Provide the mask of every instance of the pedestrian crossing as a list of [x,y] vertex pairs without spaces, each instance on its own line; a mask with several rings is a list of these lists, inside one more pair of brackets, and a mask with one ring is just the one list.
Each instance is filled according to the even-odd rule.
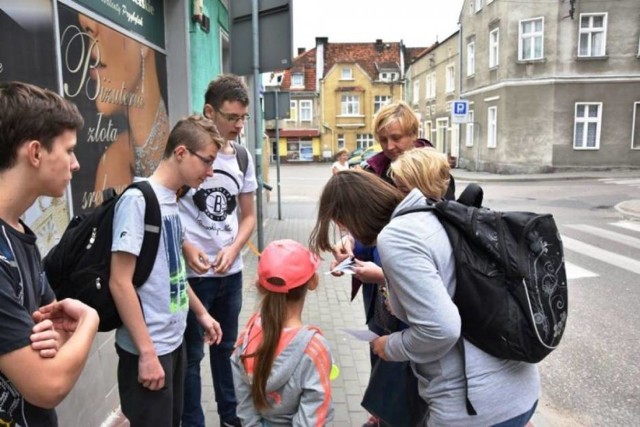
[[565,251],[565,262],[568,280],[605,276],[610,273],[611,268],[621,269],[631,273],[640,275],[640,222],[626,221],[617,221],[596,226],[587,224],[567,224],[561,225],[562,240]]
[[604,178],[597,180],[605,184],[625,185],[640,188],[640,178]]

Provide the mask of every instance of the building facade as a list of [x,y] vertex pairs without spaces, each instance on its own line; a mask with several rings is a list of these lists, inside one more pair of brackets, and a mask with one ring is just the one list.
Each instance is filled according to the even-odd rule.
[[[350,151],[361,148],[366,148],[374,144],[372,125],[375,114],[385,104],[404,99],[405,65],[410,57],[425,48],[407,48],[400,42],[387,43],[379,39],[372,43],[330,43],[326,37],[318,37],[314,48],[308,51],[299,51],[292,68],[281,73],[281,81],[272,82],[280,90],[289,92],[291,99],[290,117],[280,122],[280,140],[278,145],[281,161],[331,161],[337,151],[343,149]],[[266,123],[267,132],[272,138],[275,134],[275,121]]]
[[640,163],[640,30],[637,23],[640,5],[636,0],[585,2],[576,1],[519,3],[515,8],[511,3],[491,0],[465,0],[460,16],[461,62],[460,96],[470,102],[470,121],[461,127],[460,165],[471,169],[502,173],[537,172],[576,168],[637,167]]

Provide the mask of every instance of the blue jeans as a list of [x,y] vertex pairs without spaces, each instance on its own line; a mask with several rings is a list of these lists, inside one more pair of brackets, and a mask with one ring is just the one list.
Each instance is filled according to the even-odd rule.
[[536,401],[531,409],[524,413],[511,419],[499,423],[492,426],[493,427],[524,427],[532,417],[535,412],[537,405],[538,401]]
[[[242,301],[242,272],[224,277],[208,277],[189,279],[190,286],[211,315],[220,323],[223,334],[221,344],[210,346],[210,361],[217,408],[221,421],[229,421],[236,418],[236,402],[230,359],[238,333],[238,324]],[[201,404],[201,386],[200,365],[204,355],[203,331],[193,312],[189,311],[185,336],[185,345],[187,352],[187,366],[185,379],[184,400],[184,406],[182,420],[182,427],[205,427],[204,413]]]

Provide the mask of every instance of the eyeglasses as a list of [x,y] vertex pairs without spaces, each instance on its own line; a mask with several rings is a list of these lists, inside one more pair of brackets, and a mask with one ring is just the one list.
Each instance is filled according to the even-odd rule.
[[196,157],[209,167],[210,167],[214,164],[215,158],[211,159],[203,156],[192,150],[193,149],[186,148],[188,152]]
[[234,114],[230,114],[216,109],[217,112],[229,122],[232,123],[236,123],[239,121],[245,122],[250,118],[249,114],[242,115],[242,116]]

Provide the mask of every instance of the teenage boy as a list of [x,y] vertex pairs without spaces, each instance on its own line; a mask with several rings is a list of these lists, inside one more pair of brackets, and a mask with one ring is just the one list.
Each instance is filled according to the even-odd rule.
[[[210,83],[205,94],[204,115],[213,120],[225,142],[213,165],[214,174],[198,187],[190,190],[179,202],[181,218],[187,229],[186,239],[189,243],[183,247],[189,268],[188,275],[191,287],[209,311],[216,316],[221,325],[223,336],[220,345],[209,347],[210,362],[216,401],[221,426],[241,426],[236,413],[236,402],[230,359],[238,332],[238,324],[242,301],[242,263],[241,250],[253,232],[256,221],[253,197],[257,186],[253,164],[245,148],[233,143],[242,130],[248,115],[249,100],[246,86],[239,77],[232,75],[223,75]],[[188,362],[186,378],[183,423],[183,427],[201,427],[205,425],[204,413],[201,406],[201,388],[200,363],[204,356],[202,331],[194,316],[190,314],[185,335]]]
[[162,217],[161,236],[156,260],[148,280],[140,287],[134,288],[132,281],[137,258],[141,249],[144,232],[145,199],[137,188],[127,191],[119,199],[114,216],[110,288],[124,325],[116,331],[116,349],[119,357],[118,370],[118,385],[122,411],[133,426],[179,426],[182,413],[185,360],[183,338],[189,308],[204,331],[204,338],[209,344],[219,343],[222,335],[219,324],[212,318],[188,285],[181,247],[184,235],[184,228],[179,216],[175,193],[184,185],[197,186],[212,175],[212,165],[223,143],[212,121],[201,116],[191,116],[178,122],[171,132],[161,162],[149,180],[160,205]]
[[[58,303],[44,275],[34,233],[19,219],[39,196],[61,197],[79,165],[74,153],[77,130],[83,127],[83,119],[75,106],[53,92],[20,82],[6,82],[0,85],[0,196],[0,425],[25,426],[57,426],[57,418],[53,408],[68,394],[83,369],[98,327],[99,319],[95,310],[76,300],[67,299]],[[50,346],[48,358],[42,358],[41,345]],[[47,338],[38,345],[31,341]]]

